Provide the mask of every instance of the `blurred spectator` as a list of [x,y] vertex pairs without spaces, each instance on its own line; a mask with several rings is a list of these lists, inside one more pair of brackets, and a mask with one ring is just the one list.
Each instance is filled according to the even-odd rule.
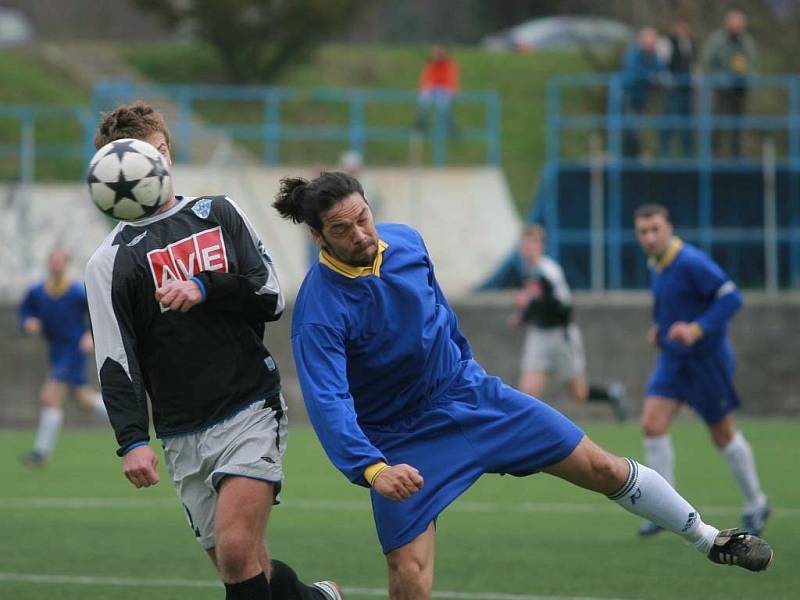
[[[668,53],[667,66],[672,77],[672,84],[665,95],[663,111],[664,116],[676,118],[689,119],[692,114],[692,101],[693,93],[691,79],[692,68],[696,60],[696,46],[691,34],[688,22],[682,18],[672,24],[671,31],[668,37]],[[671,152],[671,145],[673,134],[679,134],[683,156],[689,156],[693,155],[693,138],[691,124],[686,126],[665,128],[660,130],[660,152],[662,156],[669,156]]]
[[[637,116],[642,114],[646,109],[651,89],[662,82],[666,75],[666,68],[656,52],[657,32],[651,27],[640,29],[636,43],[631,46],[624,59],[622,70],[622,78],[624,90],[624,109],[626,113]],[[641,152],[641,144],[638,129],[624,129],[623,134],[623,155],[628,156],[639,156]]]
[[432,48],[431,55],[420,76],[419,89],[417,104],[417,115],[415,127],[421,130],[427,130],[430,111],[434,108],[445,121],[449,134],[455,134],[455,126],[452,115],[451,107],[453,99],[459,88],[459,77],[457,64],[445,46],[437,45]]
[[364,190],[364,195],[376,222],[383,221],[382,208],[383,208],[382,195],[373,178],[364,173],[364,161],[362,155],[358,152],[353,150],[349,150],[341,154],[339,161],[339,170],[359,180]]
[[[734,117],[733,126],[730,130],[731,146],[731,155],[737,159],[741,154],[740,132],[737,119],[744,113],[748,86],[747,77],[755,72],[757,57],[756,45],[752,37],[746,31],[747,23],[745,15],[741,11],[733,10],[726,14],[723,28],[712,33],[703,48],[703,65],[707,74],[724,76],[715,91],[714,113]],[[721,133],[715,129],[713,143],[715,154],[719,149]]]

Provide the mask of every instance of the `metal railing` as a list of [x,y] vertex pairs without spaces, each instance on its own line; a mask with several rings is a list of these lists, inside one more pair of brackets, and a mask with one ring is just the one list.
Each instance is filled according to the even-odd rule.
[[[464,108],[474,117],[460,125],[456,134],[449,130],[445,114],[433,109],[430,129],[422,132],[412,127],[417,98],[416,92],[405,90],[335,88],[298,88],[266,86],[182,85],[140,85],[125,81],[108,81],[95,84],[89,107],[70,106],[0,105],[0,166],[3,170],[1,178],[29,182],[36,180],[36,164],[51,159],[74,161],[76,179],[94,152],[92,141],[100,114],[119,103],[144,98],[174,106],[174,117],[170,121],[178,161],[192,161],[196,140],[210,136],[249,143],[264,164],[276,165],[281,162],[283,145],[289,142],[333,142],[341,146],[340,150],[354,150],[368,157],[368,143],[377,142],[408,146],[430,143],[431,163],[440,166],[448,164],[450,146],[456,142],[483,149],[483,163],[496,165],[500,163],[500,99],[495,91],[462,91],[455,97],[453,109]],[[402,125],[381,123],[374,115],[395,113],[399,107],[411,116]],[[222,121],[203,113],[203,105],[221,102],[230,117]],[[55,141],[49,133],[55,120],[72,128]],[[296,116],[320,113],[320,107],[330,109],[330,113],[316,118],[314,124]],[[248,119],[237,120],[246,111]],[[296,109],[305,104],[305,112]]]
[[[658,113],[652,108],[646,112],[633,112],[626,101],[626,83],[621,73],[554,77],[549,83],[547,95],[547,157],[531,218],[545,223],[549,233],[549,251],[557,257],[566,245],[582,245],[589,251],[590,287],[595,290],[627,288],[624,253],[637,244],[631,230],[630,177],[673,172],[676,177],[691,176],[697,191],[680,202],[691,203],[694,213],[684,226],[676,222],[679,233],[709,253],[739,244],[758,247],[763,256],[763,287],[771,291],[800,285],[800,75],[749,76],[745,81],[750,98],[746,113],[739,116],[715,113],[715,95],[732,85],[729,77],[709,76],[674,80],[660,92],[669,93],[679,84],[690,90],[695,104],[690,113],[682,115]],[[762,203],[761,218],[722,227],[714,220],[726,178],[749,173],[760,180],[760,191],[748,193]],[[588,174],[585,226],[562,226],[560,222],[566,198],[559,198],[559,178],[565,169],[584,169]],[[693,150],[689,156],[663,155],[650,149],[644,156],[626,156],[626,135],[644,136],[667,131],[691,131]],[[739,130],[748,150],[740,156],[723,157],[718,150],[719,133]],[[604,106],[603,112],[573,109],[591,95],[594,106]],[[776,175],[787,182],[777,191]],[[648,202],[647,194],[635,203]]]
[[[180,160],[191,161],[192,140],[201,130],[220,133],[235,139],[259,142],[262,163],[273,165],[281,163],[281,143],[288,141],[329,141],[342,142],[343,149],[350,149],[367,156],[367,142],[383,142],[408,144],[410,136],[418,135],[410,122],[402,126],[373,123],[368,117],[371,107],[378,107],[384,115],[399,106],[414,107],[418,98],[416,92],[407,90],[340,88],[305,88],[270,86],[190,85],[140,85],[127,81],[108,81],[95,84],[92,96],[92,110],[96,114],[118,103],[143,98],[162,97],[176,104],[176,117],[172,127]],[[482,111],[482,123],[459,127],[457,141],[485,146],[485,163],[496,165],[500,160],[500,99],[495,91],[462,91],[455,96],[453,110],[460,106],[476,107]],[[315,107],[346,107],[346,122],[316,124],[294,120],[283,113],[288,104],[302,104]],[[439,166],[448,163],[448,147],[453,137],[442,111],[433,111],[430,138],[433,164]],[[198,106],[211,101],[224,103],[234,114],[238,107],[256,104],[259,108],[256,120],[218,122],[205,118]]]

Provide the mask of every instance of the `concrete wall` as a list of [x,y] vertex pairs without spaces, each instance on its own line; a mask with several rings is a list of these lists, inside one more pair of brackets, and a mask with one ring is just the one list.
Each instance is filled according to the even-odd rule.
[[[800,320],[800,296],[792,295],[772,299],[758,295],[748,295],[746,307],[734,322],[733,338],[738,360],[737,381],[745,414],[800,416],[800,370],[797,365],[800,348],[796,325]],[[646,293],[604,296],[577,296],[576,318],[582,329],[588,357],[590,379],[599,383],[618,379],[626,385],[634,408],[638,412],[646,378],[655,358],[655,351],[644,342],[644,334],[650,322],[649,298]],[[37,339],[23,338],[16,329],[13,306],[0,306],[0,380],[2,384],[0,407],[0,426],[30,426],[35,422],[36,412],[35,396],[46,370],[43,342]],[[517,378],[522,332],[509,330],[505,325],[512,303],[508,293],[477,296],[454,303],[463,330],[470,340],[477,358],[489,372],[500,376],[512,384]],[[283,375],[285,390],[295,421],[305,419],[288,343],[288,332],[291,314],[269,328],[267,345],[275,355]],[[580,410],[565,401],[560,390],[551,388],[544,397],[573,417],[609,418],[609,412],[601,405]],[[68,408],[67,423],[90,426],[92,419],[80,413],[72,402]]]

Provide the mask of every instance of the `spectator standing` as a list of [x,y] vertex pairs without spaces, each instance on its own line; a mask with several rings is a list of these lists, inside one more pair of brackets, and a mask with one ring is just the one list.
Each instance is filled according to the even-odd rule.
[[420,130],[426,130],[428,126],[428,120],[431,110],[435,109],[445,121],[449,134],[455,134],[455,125],[452,115],[451,107],[454,98],[459,88],[459,76],[458,67],[455,59],[451,56],[447,47],[442,45],[435,45],[432,49],[430,57],[420,76],[417,104],[417,116],[414,127]]
[[693,67],[696,61],[696,45],[692,37],[688,22],[684,19],[679,19],[672,24],[671,31],[668,37],[668,46],[669,54],[667,62],[667,66],[672,78],[673,85],[669,89],[664,98],[664,105],[663,110],[664,116],[686,120],[686,124],[681,126],[664,128],[660,130],[660,152],[662,156],[669,156],[671,152],[671,145],[673,134],[679,134],[683,156],[691,156],[693,152],[693,140],[692,129],[688,122],[693,112],[692,108],[693,92],[691,77]]
[[[746,17],[741,11],[733,10],[726,14],[723,28],[713,32],[704,46],[702,56],[704,69],[707,74],[720,76],[722,80],[718,82],[715,92],[714,113],[732,117],[733,121],[730,131],[731,155],[735,158],[741,157],[741,136],[738,120],[740,116],[744,115],[748,88],[748,77],[755,72],[757,65],[757,51],[755,41],[746,31],[747,25]],[[715,155],[719,151],[721,132],[717,129],[714,133],[713,144]]]
[[[666,75],[666,68],[656,51],[656,45],[658,37],[655,29],[648,27],[640,30],[635,44],[630,47],[624,59],[622,70],[622,77],[624,92],[623,102],[625,113],[638,116],[645,112],[652,88],[660,83]],[[638,130],[626,128],[623,132],[623,155],[636,157],[641,154],[641,143]]]

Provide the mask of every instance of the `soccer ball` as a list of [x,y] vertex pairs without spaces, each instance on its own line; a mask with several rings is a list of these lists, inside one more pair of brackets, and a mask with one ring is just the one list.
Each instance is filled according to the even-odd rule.
[[119,220],[131,221],[151,215],[168,200],[171,194],[171,180],[166,160],[153,145],[137,139],[124,138],[113,141],[99,149],[90,161],[86,179],[93,202],[105,214]]

